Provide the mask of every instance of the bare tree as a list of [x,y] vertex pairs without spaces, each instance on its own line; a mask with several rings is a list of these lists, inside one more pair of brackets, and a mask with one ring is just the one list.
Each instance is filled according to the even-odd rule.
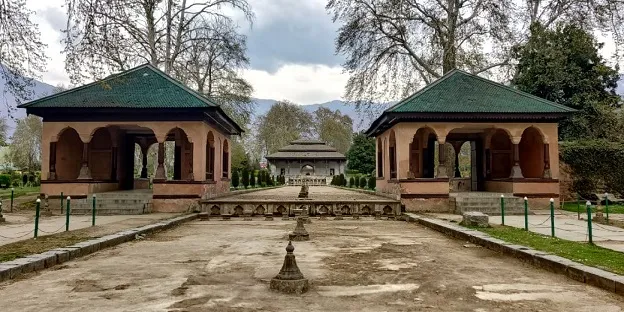
[[[1,0],[0,5],[0,77],[4,82],[3,99],[5,94],[9,93],[14,97],[17,104],[30,99],[34,94],[32,89],[33,83],[32,79],[45,69],[46,57],[44,52],[46,45],[41,42],[38,26],[31,21],[32,12],[26,8],[25,0]],[[9,101],[4,100],[10,117],[14,111],[16,107],[9,107]]]
[[522,1],[506,0],[328,0],[327,8],[333,15],[334,21],[341,24],[336,42],[336,52],[346,56],[345,69],[350,75],[344,96],[360,106],[369,107],[372,102],[404,96],[413,92],[424,83],[428,83],[455,68],[459,68],[476,73],[498,71],[502,70],[509,79],[511,69],[511,48],[528,37],[530,23],[539,22],[549,26],[561,21],[573,21],[593,30],[606,29],[617,35],[623,24],[621,15],[623,0],[526,0]]
[[18,121],[9,146],[9,157],[15,166],[32,171],[40,169],[41,163],[40,159],[41,151],[42,122],[40,118],[30,114],[29,116]]
[[257,139],[260,144],[263,151],[267,154],[275,153],[278,149],[288,144],[289,142],[299,138],[311,137],[313,127],[311,114],[296,104],[286,101],[279,101],[274,104],[268,112],[264,116],[260,116],[257,121]]
[[314,113],[314,129],[316,133],[316,137],[337,149],[338,152],[346,154],[351,145],[353,136],[353,120],[347,115],[343,115],[339,110],[333,111],[330,109],[323,107],[319,107]]

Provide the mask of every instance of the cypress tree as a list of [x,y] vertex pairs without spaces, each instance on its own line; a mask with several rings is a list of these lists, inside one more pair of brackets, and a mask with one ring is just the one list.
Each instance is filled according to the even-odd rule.
[[359,187],[363,189],[366,188],[367,184],[367,180],[363,175],[360,179],[359,183]]
[[349,187],[353,188],[356,187],[355,182],[354,176],[353,178],[352,176],[349,180]]
[[243,168],[242,175],[242,185],[243,185],[245,189],[249,186],[249,170],[247,168]]
[[252,187],[255,187],[256,185],[256,180],[254,176],[254,170],[252,170],[251,169],[249,178],[250,182],[250,186]]

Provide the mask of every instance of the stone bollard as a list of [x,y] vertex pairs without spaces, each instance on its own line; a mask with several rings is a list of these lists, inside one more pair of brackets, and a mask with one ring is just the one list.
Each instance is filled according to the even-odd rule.
[[198,214],[198,217],[200,221],[208,221],[210,220],[210,216],[209,213],[205,212],[203,212]]
[[375,211],[375,220],[381,220],[381,212],[379,211]]
[[294,241],[305,241],[309,240],[309,235],[304,226],[305,221],[303,217],[299,217],[298,219],[297,217],[297,224],[294,230],[290,235],[289,233],[289,240]]
[[353,213],[352,217],[353,217],[354,220],[359,220],[360,218],[360,217],[359,213]]
[[338,209],[335,213],[335,217],[334,220],[343,220],[342,211]]
[[46,194],[44,198],[44,215],[47,216],[52,216],[52,213],[49,207],[49,198],[47,194]]
[[304,293],[308,290],[309,286],[308,280],[304,278],[296,263],[294,253],[294,247],[289,240],[288,246],[286,248],[287,254],[285,257],[283,265],[278,275],[273,278],[270,283],[270,289],[278,292],[300,294]]
[[274,219],[272,214],[266,214],[265,217],[265,221],[273,221]]

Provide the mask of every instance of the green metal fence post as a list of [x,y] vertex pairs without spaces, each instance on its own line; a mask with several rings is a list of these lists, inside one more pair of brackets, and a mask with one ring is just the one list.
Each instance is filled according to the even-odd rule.
[[35,223],[34,234],[34,238],[36,239],[38,235],[39,220],[40,214],[40,206],[41,200],[38,198],[37,197],[36,204]]
[[505,209],[504,196],[505,195],[501,194],[500,207],[501,205],[501,224],[504,225],[505,225]]
[[67,203],[66,212],[65,210],[66,216],[65,231],[69,231],[70,212],[70,200],[71,200],[70,196],[67,196]]
[[554,237],[555,237],[555,229],[554,210],[554,200],[552,197],[550,200],[550,210],[551,228],[551,236]]
[[11,188],[11,192],[10,205],[10,212],[13,212],[14,196],[14,188]]
[[577,220],[580,220],[580,194],[577,193]]
[[526,197],[524,197],[524,217],[525,217],[524,221],[525,231],[528,231],[528,198]]
[[95,226],[96,210],[96,195],[94,192],[93,196],[92,205],[92,226]]
[[592,221],[591,202],[587,200],[586,204],[587,216],[588,234],[589,243],[592,244],[593,244],[592,232]]
[[608,193],[605,193],[605,205],[606,219],[607,225],[609,222],[609,206]]
[[61,210],[60,213],[63,214],[64,202],[64,195],[62,191],[60,194],[60,206]]

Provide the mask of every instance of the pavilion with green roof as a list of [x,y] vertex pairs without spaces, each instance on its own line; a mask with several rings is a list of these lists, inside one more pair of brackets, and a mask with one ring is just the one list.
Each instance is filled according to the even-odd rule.
[[[85,85],[32,101],[18,107],[26,109],[27,113],[43,117],[42,156],[42,193],[52,196],[63,194],[80,198],[92,194],[110,191],[144,189],[149,187],[148,179],[153,181],[153,208],[157,211],[181,211],[200,198],[214,196],[229,191],[230,165],[230,137],[244,131],[213,100],[193,90],[151,65],[146,64]],[[157,143],[157,160],[154,168],[148,168],[148,148]],[[173,172],[166,172],[165,155],[173,155]],[[135,161],[140,162],[139,171],[134,175]],[[135,160],[135,149],[141,151],[140,157]]]
[[400,196],[408,210],[421,210],[422,199],[429,200],[428,209],[432,208],[431,201],[440,204],[438,209],[454,209],[447,206],[449,195],[471,192],[504,194],[508,196],[527,197],[532,201],[547,201],[551,198],[559,199],[558,131],[558,122],[572,114],[575,110],[460,70],[453,70],[434,82],[384,111],[371,125],[366,134],[376,138],[376,150],[377,186],[380,190]]

